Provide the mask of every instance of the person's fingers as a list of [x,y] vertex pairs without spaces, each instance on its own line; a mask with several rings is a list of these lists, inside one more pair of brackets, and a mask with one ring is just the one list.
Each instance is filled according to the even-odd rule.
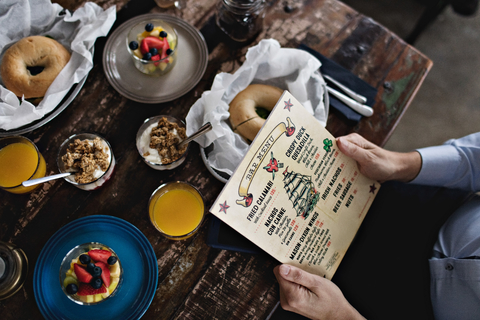
[[337,138],[337,143],[339,150],[349,157],[357,161],[361,161],[366,157],[365,152],[366,154],[366,150],[357,144],[360,141],[352,140],[351,140],[346,137],[339,137],[341,138]]
[[316,280],[316,276],[300,269],[296,267],[284,264],[283,264],[278,267],[277,271],[280,277],[290,282],[292,282],[310,289],[318,285]]

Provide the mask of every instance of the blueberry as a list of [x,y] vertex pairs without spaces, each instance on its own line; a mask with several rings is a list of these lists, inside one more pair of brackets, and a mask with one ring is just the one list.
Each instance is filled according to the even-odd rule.
[[150,52],[152,56],[154,56],[158,54],[158,50],[155,48],[151,48],[149,52],[149,54]]
[[100,267],[96,266],[93,268],[93,272],[92,270],[91,275],[94,277],[99,277],[102,273],[102,269]]
[[79,261],[83,264],[88,264],[91,260],[90,256],[87,254],[82,254],[81,256],[80,254]]
[[98,289],[102,286],[103,282],[102,282],[101,278],[93,278],[90,283],[90,284],[94,289]]
[[169,48],[169,49],[166,50],[166,54],[169,55],[173,52],[173,50]]
[[148,51],[145,55],[144,53],[143,60],[150,60],[152,56],[153,55],[149,52]]
[[145,27],[145,29],[147,32],[151,32],[153,30],[154,26],[152,23],[148,23]]
[[86,267],[86,269],[90,274],[92,273],[94,268],[95,268],[95,264],[91,262],[89,262]]
[[139,45],[138,46],[138,42],[134,41],[132,41],[129,43],[129,47],[131,50],[135,50],[137,49]]
[[163,38],[167,37],[168,34],[166,33],[168,32],[162,31],[159,33],[159,36]]
[[66,290],[68,294],[72,294],[72,295],[76,293],[77,293],[78,289],[78,286],[76,284],[72,283],[71,283],[67,285]]
[[109,265],[113,265],[117,262],[117,258],[114,256],[110,256],[107,261],[107,262]]

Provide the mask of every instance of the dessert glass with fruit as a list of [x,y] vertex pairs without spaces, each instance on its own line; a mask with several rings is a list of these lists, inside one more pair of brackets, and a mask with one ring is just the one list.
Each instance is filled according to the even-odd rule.
[[75,247],[66,254],[61,264],[59,274],[61,287],[66,296],[75,303],[82,305],[94,305],[104,301],[114,296],[119,289],[123,281],[123,270],[119,258],[111,248],[103,244],[96,242],[89,242]]
[[57,158],[57,164],[60,173],[71,172],[76,172],[64,178],[68,182],[83,190],[93,190],[101,187],[104,183],[110,179],[115,167],[115,158],[111,147],[107,140],[98,134],[88,133],[82,133],[73,135],[66,139],[61,146]]
[[137,24],[129,31],[126,41],[127,48],[132,58],[134,64],[137,69],[143,73],[152,76],[161,76],[169,72],[175,66],[177,59],[177,53],[178,39],[177,34],[174,28],[163,20],[153,19],[148,21],[144,21]]
[[168,170],[176,168],[184,162],[187,156],[189,148],[189,144],[180,148],[175,146],[186,138],[186,127],[184,122],[174,117],[166,115],[161,115],[146,119],[138,131],[136,137],[136,143],[137,149],[144,162],[152,168],[158,170]]

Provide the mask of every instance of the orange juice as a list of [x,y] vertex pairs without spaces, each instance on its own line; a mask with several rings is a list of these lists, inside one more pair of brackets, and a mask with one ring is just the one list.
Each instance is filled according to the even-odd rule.
[[28,139],[21,137],[16,137],[13,143],[7,145],[0,149],[0,187],[12,193],[24,193],[29,192],[39,186],[24,187],[20,184],[26,180],[38,178],[45,176],[46,168],[46,164],[44,159],[33,144]]
[[169,238],[174,239],[183,239],[191,235],[195,231],[202,221],[204,213],[204,206],[203,201],[199,193],[192,187],[187,184],[175,183],[168,184],[163,187],[159,188],[152,198],[150,205],[150,217],[155,227]]

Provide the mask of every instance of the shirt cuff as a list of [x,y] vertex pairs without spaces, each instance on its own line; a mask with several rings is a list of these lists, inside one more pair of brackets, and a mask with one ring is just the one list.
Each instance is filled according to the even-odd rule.
[[429,147],[415,150],[420,153],[422,160],[422,166],[419,174],[409,183],[427,185],[433,185],[438,186],[449,180],[451,174],[455,172],[452,166],[457,166],[460,160],[457,149],[451,145],[440,145],[442,146]]

